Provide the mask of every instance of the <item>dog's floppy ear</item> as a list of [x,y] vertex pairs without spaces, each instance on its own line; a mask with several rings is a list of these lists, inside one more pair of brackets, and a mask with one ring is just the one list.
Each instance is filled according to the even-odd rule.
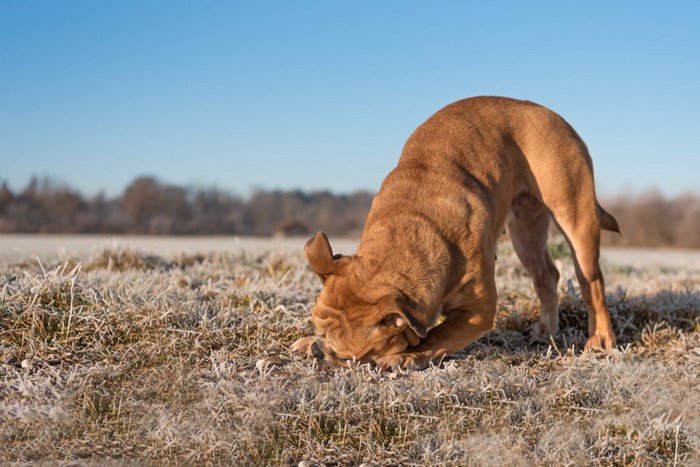
[[417,320],[409,309],[407,301],[403,295],[388,295],[379,300],[379,305],[380,311],[384,324],[391,327],[402,328],[409,327],[419,337],[424,339],[427,335],[427,329],[426,325]]
[[330,275],[335,271],[337,265],[336,261],[340,255],[334,256],[330,244],[326,235],[322,232],[318,232],[315,236],[306,243],[304,250],[305,255],[308,262],[313,271],[324,281]]

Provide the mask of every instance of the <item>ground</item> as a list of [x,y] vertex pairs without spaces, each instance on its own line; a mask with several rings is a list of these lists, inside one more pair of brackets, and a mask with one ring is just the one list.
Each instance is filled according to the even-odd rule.
[[[381,373],[367,366],[332,368],[289,350],[295,340],[314,332],[307,318],[321,283],[303,262],[303,239],[250,240],[226,239],[120,239],[0,236],[0,464],[82,464],[367,465],[699,465],[700,453],[700,253],[685,251],[604,250],[603,261],[609,304],[620,348],[604,354],[582,354],[586,319],[568,251],[559,240],[550,245],[562,274],[560,285],[562,333],[550,340],[532,338],[527,328],[537,317],[537,303],[530,281],[507,243],[500,247],[497,265],[499,308],[496,328],[468,349],[424,371]],[[331,241],[341,253],[352,253],[355,243]]]

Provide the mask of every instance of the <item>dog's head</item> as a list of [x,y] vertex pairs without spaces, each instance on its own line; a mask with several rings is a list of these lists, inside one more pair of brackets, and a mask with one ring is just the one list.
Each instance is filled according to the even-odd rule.
[[366,279],[367,275],[363,273],[362,257],[334,255],[326,235],[321,232],[307,242],[304,250],[308,263],[324,284],[313,310],[312,319],[317,335],[323,339],[324,352],[331,360],[342,361],[354,359],[363,363],[373,362],[377,357],[401,352],[410,346],[417,345],[427,334],[426,326],[413,319],[408,301],[402,293],[390,285]]

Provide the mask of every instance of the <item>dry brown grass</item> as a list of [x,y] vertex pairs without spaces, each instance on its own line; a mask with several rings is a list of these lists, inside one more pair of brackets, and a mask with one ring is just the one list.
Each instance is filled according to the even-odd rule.
[[422,372],[379,373],[370,367],[328,368],[288,350],[293,340],[313,332],[308,321],[312,301],[320,287],[316,278],[304,265],[300,249],[281,254],[217,253],[160,257],[114,247],[82,258],[64,258],[49,265],[30,260],[0,266],[0,464],[44,463],[54,465],[152,464],[305,465],[496,465],[697,465],[700,461],[700,283],[699,271],[606,266],[609,302],[621,349],[602,355],[581,354],[586,318],[566,249],[553,247],[562,271],[562,333],[552,341],[532,338],[527,329],[536,317],[537,304],[528,278],[506,244],[497,260],[500,303],[497,328],[464,352]]

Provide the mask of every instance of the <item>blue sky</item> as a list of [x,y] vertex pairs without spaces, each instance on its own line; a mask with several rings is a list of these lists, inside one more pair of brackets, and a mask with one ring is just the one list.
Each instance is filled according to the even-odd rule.
[[502,95],[536,101],[557,111],[575,127],[587,143],[594,159],[599,195],[606,196],[656,187],[670,196],[698,188],[700,169],[700,1],[477,2],[203,1],[120,1],[116,2],[4,0],[0,4],[0,176],[15,189],[25,186],[32,175],[48,175],[88,194],[118,194],[136,175],[153,175],[170,184],[216,186],[245,196],[253,187],[348,192],[361,188],[376,191],[385,175],[394,167],[406,139],[421,122],[449,102],[475,95]]

